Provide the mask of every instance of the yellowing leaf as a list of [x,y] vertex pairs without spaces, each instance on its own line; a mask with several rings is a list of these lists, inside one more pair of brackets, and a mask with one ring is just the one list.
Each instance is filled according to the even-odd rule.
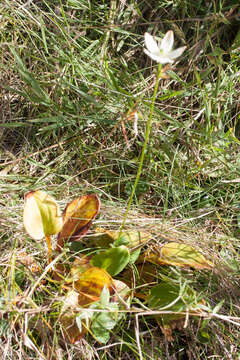
[[110,231],[100,228],[96,228],[95,231],[95,236],[91,236],[96,246],[106,247],[110,245],[112,242],[116,246],[122,245],[126,245],[128,248],[132,248],[140,245],[144,245],[146,242],[152,238],[151,234],[145,232],[134,230],[124,231],[122,232],[120,238],[119,235],[119,231]]
[[165,265],[169,265],[185,267],[192,267],[196,269],[209,269],[213,267],[213,264],[209,261],[200,253],[194,248],[188,245],[181,243],[171,242],[166,244],[159,249],[158,253],[152,252],[147,252],[145,255],[145,260],[149,261],[155,264]]
[[38,240],[42,239],[45,236],[49,236],[58,233],[62,228],[62,218],[60,214],[60,210],[58,205],[53,197],[42,191],[38,190],[27,193],[25,199],[25,203],[23,215],[24,226],[26,231],[33,239]]
[[115,246],[124,245],[128,246],[130,248],[136,247],[140,245],[143,245],[152,238],[152,235],[148,233],[140,231],[134,230],[130,230],[128,231],[124,231],[122,232],[120,238],[119,236],[119,232],[115,232]]
[[60,250],[63,246],[66,241],[76,241],[86,233],[91,225],[93,220],[98,213],[100,208],[100,201],[96,195],[92,194],[90,195],[86,195],[78,198],[69,203],[66,207],[63,214],[64,222],[63,227],[61,231],[58,236],[58,250]]
[[99,300],[102,291],[105,285],[111,291],[113,283],[111,276],[103,269],[96,267],[92,267],[84,271],[81,275],[80,273],[78,280],[74,284],[75,290],[79,292],[81,296],[79,299],[79,303],[81,306],[85,306],[91,303],[91,302]]
[[95,230],[95,234],[93,235],[91,235],[91,240],[93,241],[94,245],[100,247],[105,248],[110,246],[115,240],[114,236],[114,232],[110,231],[100,228],[96,228]]

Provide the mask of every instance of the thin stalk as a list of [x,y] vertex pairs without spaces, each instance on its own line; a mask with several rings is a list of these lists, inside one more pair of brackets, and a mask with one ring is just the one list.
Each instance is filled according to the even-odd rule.
[[46,236],[46,240],[48,248],[48,262],[51,263],[52,261],[52,251],[51,244],[51,240],[50,236],[46,235],[45,238]]
[[149,117],[147,121],[146,131],[145,134],[145,138],[140,158],[140,161],[137,173],[130,197],[128,203],[123,222],[120,229],[119,238],[120,238],[123,229],[124,229],[129,211],[131,206],[136,189],[140,178],[144,160],[145,155],[149,138],[151,130],[153,113],[158,89],[159,85],[160,77],[161,79],[162,64],[159,64],[157,74],[155,86],[151,105]]

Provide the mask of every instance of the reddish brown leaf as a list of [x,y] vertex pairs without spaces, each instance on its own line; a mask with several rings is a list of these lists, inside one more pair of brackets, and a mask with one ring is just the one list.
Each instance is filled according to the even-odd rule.
[[63,227],[61,231],[58,235],[57,251],[60,251],[63,246],[65,242],[71,241],[75,241],[82,237],[88,230],[99,211],[100,207],[100,200],[96,195],[92,194],[90,195],[86,195],[78,198],[69,203],[66,207],[63,214]]

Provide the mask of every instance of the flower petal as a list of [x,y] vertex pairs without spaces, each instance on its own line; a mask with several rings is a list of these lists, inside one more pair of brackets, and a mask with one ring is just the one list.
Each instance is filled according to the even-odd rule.
[[184,47],[181,47],[169,52],[168,55],[169,58],[171,59],[175,59],[180,56],[181,56],[184,51],[186,48],[186,46],[182,46]]
[[153,36],[148,33],[146,33],[144,34],[145,40],[145,44],[147,48],[148,51],[154,53],[158,53],[159,51],[159,49],[157,43],[154,39]]
[[168,31],[161,42],[160,49],[164,51],[164,53],[168,53],[172,49],[174,41],[174,34],[172,30],[171,30],[169,31]]
[[168,63],[172,63],[175,61],[173,60],[168,56],[163,55],[159,54],[154,54],[145,49],[144,50],[145,54],[146,54],[153,60],[154,60],[159,63],[164,64]]

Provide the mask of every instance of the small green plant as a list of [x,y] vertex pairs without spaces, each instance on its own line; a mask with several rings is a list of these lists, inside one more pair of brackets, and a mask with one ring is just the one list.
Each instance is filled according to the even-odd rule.
[[[144,49],[144,51],[150,58],[159,63],[157,73],[155,85],[151,103],[150,113],[149,114],[146,127],[144,143],[142,149],[140,157],[138,169],[135,180],[128,203],[127,208],[123,222],[121,228],[123,230],[126,222],[128,213],[131,207],[134,195],[139,182],[142,170],[143,164],[147,149],[147,145],[150,137],[153,115],[160,80],[163,75],[162,72],[162,65],[168,63],[172,63],[183,53],[186,48],[186,46],[181,47],[175,50],[172,50],[173,45],[174,41],[174,36],[173,31],[168,31],[162,40],[158,43],[154,40],[153,36],[148,33],[145,33],[145,44],[147,49]],[[121,236],[121,232],[120,230],[119,236]]]
[[[162,246],[156,246],[151,250],[144,250],[145,246],[151,239],[151,234],[132,230],[119,233],[97,228],[88,244],[88,250],[83,254],[76,255],[73,262],[69,261],[67,265],[56,258],[63,252],[69,243],[82,240],[100,209],[100,202],[97,196],[93,194],[78,197],[67,205],[62,216],[56,201],[45,192],[37,190],[27,194],[24,209],[24,225],[27,232],[35,239],[46,237],[49,253],[49,262],[55,262],[48,275],[60,285],[60,289],[65,293],[59,322],[62,326],[65,339],[73,344],[88,332],[92,334],[99,342],[106,343],[115,325],[122,319],[124,314],[131,310],[131,302],[134,297],[143,299],[150,311],[160,311],[156,321],[162,321],[162,328],[171,326],[172,321],[184,318],[187,310],[190,315],[201,315],[203,302],[189,285],[182,286],[179,282],[173,283],[171,278],[165,277],[159,284],[135,293],[126,267],[141,264],[143,276],[149,271],[147,264],[166,265],[186,267],[197,269],[211,269],[214,265],[191,246],[180,243],[170,242]],[[52,234],[57,236],[57,248],[52,253],[51,238]],[[125,270],[124,281],[117,279]],[[170,310],[170,314],[160,314],[165,309]]]

